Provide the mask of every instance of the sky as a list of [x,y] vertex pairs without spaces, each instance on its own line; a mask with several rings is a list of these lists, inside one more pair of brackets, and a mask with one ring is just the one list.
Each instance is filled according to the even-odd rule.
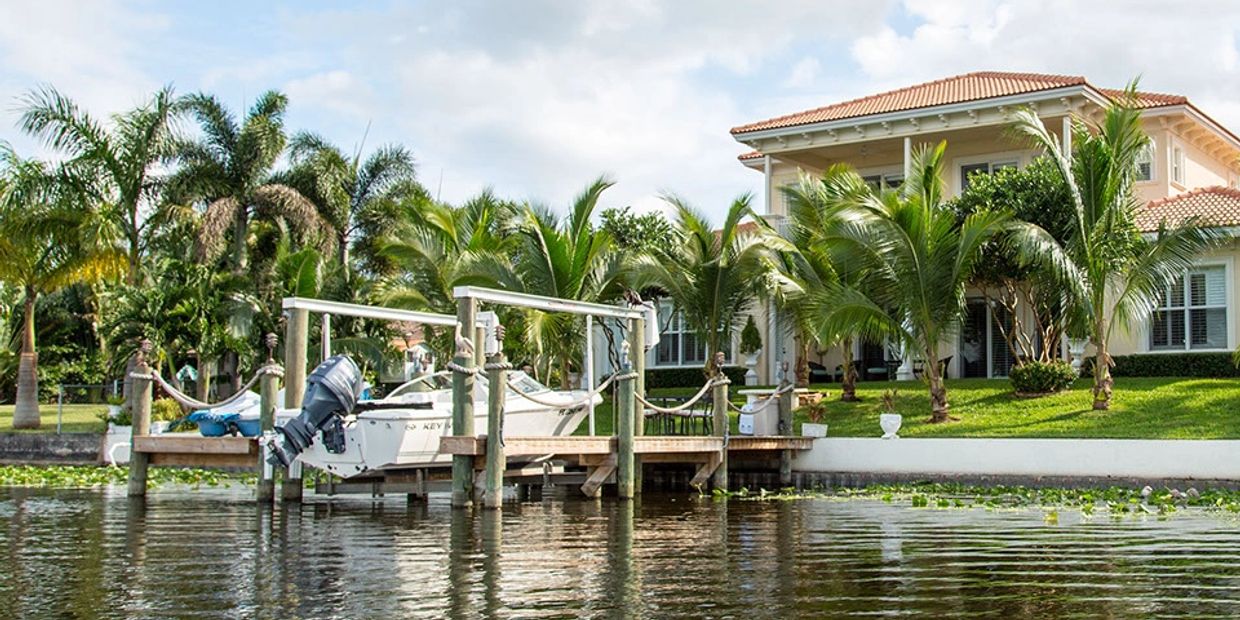
[[0,137],[26,155],[51,155],[15,128],[23,93],[49,83],[101,118],[139,103],[165,83],[182,93],[210,91],[238,112],[269,88],[289,95],[288,129],[315,131],[351,151],[396,142],[413,150],[421,182],[445,201],[459,202],[488,187],[509,198],[541,203],[563,212],[576,194],[601,174],[617,182],[602,201],[605,207],[630,205],[640,211],[663,208],[660,196],[673,192],[717,220],[736,196],[762,190],[762,176],[735,161],[747,149],[729,136],[731,126],[912,84],[978,70],[1028,71],[1083,75],[1097,86],[1119,86],[1140,75],[1142,89],[1188,95],[1204,111],[1234,130],[1240,129],[1240,2],[1129,2],[904,0],[899,2],[577,0],[390,2],[277,2],[105,0],[86,2],[42,0],[0,4]]

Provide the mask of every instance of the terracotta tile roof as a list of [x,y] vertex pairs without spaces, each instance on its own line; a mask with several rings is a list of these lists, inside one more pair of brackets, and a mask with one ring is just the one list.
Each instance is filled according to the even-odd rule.
[[[735,127],[730,132],[735,134],[837,120],[1015,95],[1054,89],[1068,86],[1089,85],[1083,76],[983,71],[965,74],[929,82]],[[1185,103],[1187,99],[1179,96],[1143,92],[1138,94],[1138,102],[1146,108]],[[1120,90],[1094,88],[1110,98],[1119,95]]]
[[745,161],[762,158],[764,154],[758,151],[752,151],[740,155],[736,158],[741,161]]
[[1240,190],[1221,186],[1211,186],[1196,189],[1167,198],[1152,201],[1136,214],[1135,222],[1140,231],[1147,232],[1156,231],[1161,223],[1165,222],[1169,226],[1175,226],[1191,217],[1197,217],[1200,224],[1212,227],[1240,226]]

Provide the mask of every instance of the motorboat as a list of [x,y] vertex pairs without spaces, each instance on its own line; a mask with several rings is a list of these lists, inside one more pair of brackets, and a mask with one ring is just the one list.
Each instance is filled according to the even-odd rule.
[[[382,398],[374,400],[355,398],[362,393],[360,374],[346,356],[336,356],[324,362],[309,378],[302,409],[277,410],[276,425],[281,441],[275,443],[279,461],[299,460],[302,464],[345,478],[364,476],[387,470],[451,465],[451,455],[439,454],[440,437],[453,435],[451,372],[420,375],[401,385]],[[552,390],[523,371],[509,371],[502,434],[509,436],[560,436],[572,434],[588,414],[588,402],[600,403],[603,398],[581,390],[563,391]],[[486,376],[480,373],[473,378],[474,434],[484,435],[487,427],[487,403],[490,386]]]

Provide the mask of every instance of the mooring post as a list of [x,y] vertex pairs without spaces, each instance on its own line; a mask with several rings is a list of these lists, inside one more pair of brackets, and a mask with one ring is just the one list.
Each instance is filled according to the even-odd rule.
[[635,489],[635,456],[634,449],[635,421],[634,390],[636,386],[636,378],[630,358],[632,353],[627,342],[622,347],[620,374],[617,378],[617,406],[616,410],[617,426],[617,442],[616,469],[617,495],[621,498],[633,498]]
[[499,325],[495,326],[497,349],[485,366],[489,385],[485,474],[484,507],[490,509],[497,509],[502,506],[503,492],[503,474],[506,467],[503,432],[503,419],[510,366],[506,360],[502,347],[504,328]]
[[152,370],[147,359],[154,346],[149,339],[142,339],[137,356],[137,361],[130,375],[134,397],[132,408],[132,426],[128,489],[128,497],[145,497],[147,490],[148,471],[150,454],[136,450],[139,437],[149,436],[152,401]]
[[[778,436],[791,436],[793,432],[793,413],[796,395],[788,378],[788,361],[783,361],[782,366],[782,377],[779,388],[785,390],[778,398]],[[789,448],[780,452],[780,484],[785,486],[792,485],[792,452]]]
[[[286,409],[300,409],[304,395],[308,356],[309,309],[291,307],[288,311],[286,327],[285,352],[285,400],[284,405]],[[281,489],[281,496],[284,501],[301,501],[303,493],[302,468],[300,461],[295,461],[285,471]]]
[[723,365],[725,358],[723,352],[717,352],[714,358],[715,374],[712,379],[715,383],[712,394],[713,414],[713,430],[715,435],[723,438],[719,459],[719,464],[713,475],[713,485],[715,489],[728,490],[728,449],[729,427],[728,404],[728,380],[723,370]]
[[[633,393],[645,396],[645,319],[639,318],[630,321],[631,328],[629,337],[630,349],[633,371],[636,375],[633,381]],[[634,397],[633,415],[634,419],[634,435],[639,436],[644,435],[645,419],[644,406]],[[634,493],[641,493],[643,485],[643,474],[640,456],[634,458]]]
[[[264,373],[260,380],[260,435],[265,437],[274,427],[275,414],[277,406],[276,400],[280,374],[274,358],[274,350],[278,343],[278,337],[273,333],[268,333],[265,338],[268,354],[266,365],[259,371]],[[267,461],[268,451],[267,444],[260,440],[257,468],[257,478],[256,499],[260,502],[273,502],[275,493],[274,466]]]
[[[476,299],[462,296],[458,303],[457,325],[455,338],[456,348],[451,367],[453,371],[453,402],[451,435],[474,437],[474,417],[473,404],[475,361],[475,351],[483,346],[475,330],[477,306]],[[458,455],[453,455],[453,472],[451,502],[454,507],[469,507],[473,500],[474,455]],[[472,342],[468,339],[472,336],[478,342]]]

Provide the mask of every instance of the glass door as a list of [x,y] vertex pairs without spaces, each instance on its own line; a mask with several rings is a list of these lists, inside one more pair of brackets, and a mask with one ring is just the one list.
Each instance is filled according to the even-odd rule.
[[989,320],[987,306],[983,300],[969,300],[966,307],[966,311],[960,334],[960,352],[962,376],[966,378],[975,377],[988,378],[989,363],[988,350],[988,324]]

